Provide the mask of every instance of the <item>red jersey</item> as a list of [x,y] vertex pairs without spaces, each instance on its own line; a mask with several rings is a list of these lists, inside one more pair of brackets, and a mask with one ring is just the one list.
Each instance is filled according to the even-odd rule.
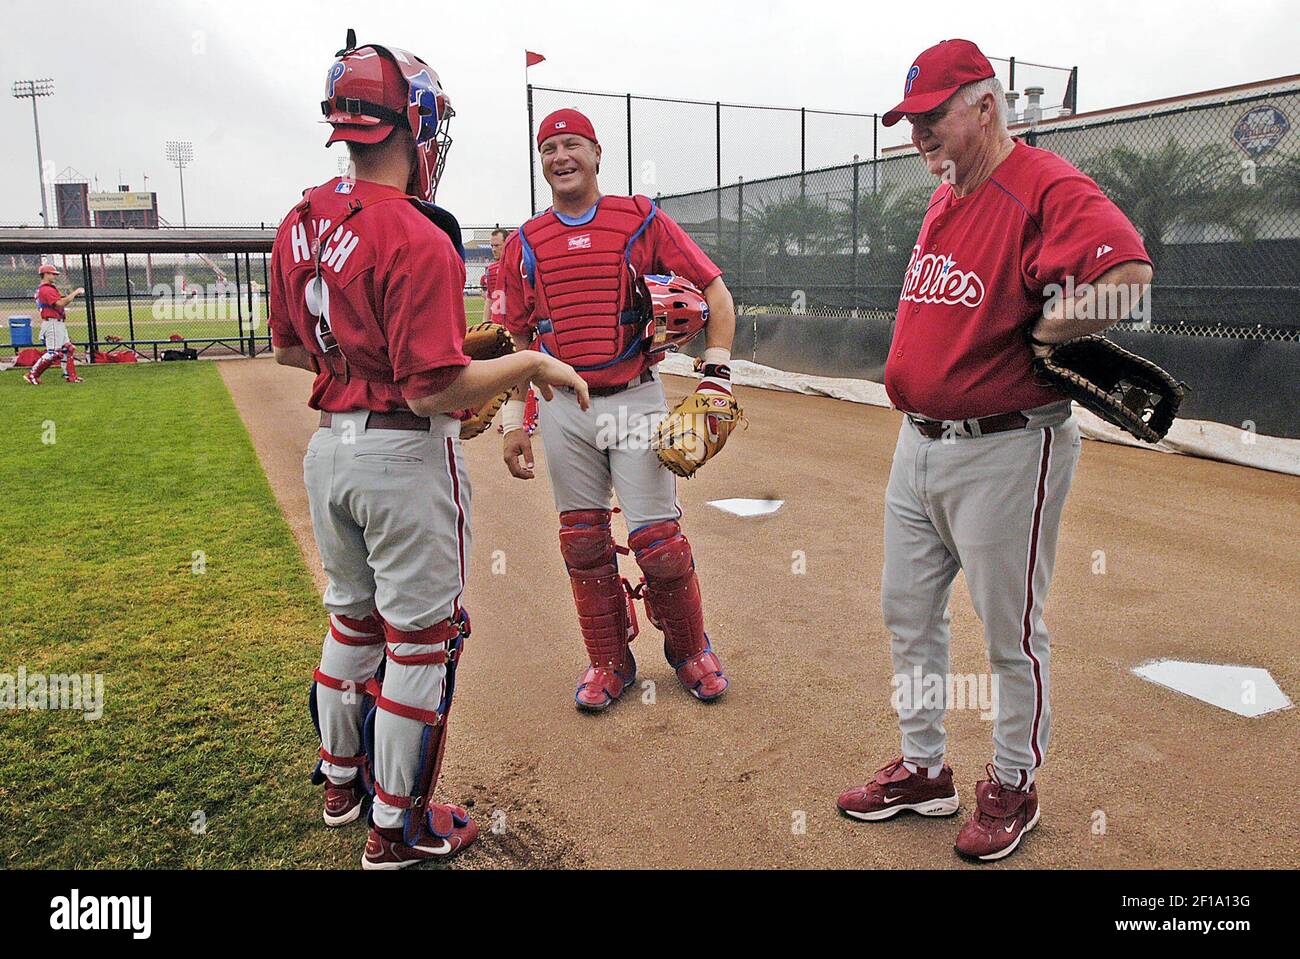
[[[273,245],[270,284],[269,323],[274,347],[303,346],[317,357],[322,371],[315,377],[310,407],[334,413],[363,408],[383,413],[408,408],[408,398],[422,398],[444,390],[468,361],[462,350],[466,325],[463,295],[466,268],[448,235],[428,219],[401,191],[377,183],[336,179],[313,189],[280,225]],[[315,270],[312,246],[319,236],[323,245],[320,260],[325,296],[310,295]],[[361,211],[341,223],[355,201],[361,202]],[[348,375],[345,383],[337,353],[346,358]],[[330,356],[324,345],[333,337],[338,351]]]
[[494,294],[500,289],[502,260],[495,260],[488,264],[484,272],[481,282],[484,297],[488,300],[490,309],[494,312],[493,318],[493,322],[502,322],[502,318],[495,314],[494,305]]
[[[635,275],[673,273],[689,280],[702,289],[723,273],[667,213],[657,209],[645,228],[632,241],[628,259]],[[524,268],[523,228],[509,236],[503,255],[500,289],[504,292],[505,305],[504,324],[514,335],[523,335],[537,328],[535,313],[537,296]],[[599,202],[580,217],[568,217],[551,210],[535,218],[530,225],[544,219],[558,221],[568,249],[581,251],[589,232],[586,227],[594,221],[600,206]],[[638,366],[628,360],[629,370],[619,365],[619,378],[630,380],[650,365],[649,358],[642,352]],[[620,316],[612,310],[607,320],[611,326],[618,326]],[[584,373],[584,378],[596,378]]]
[[937,420],[967,419],[1032,408],[1063,399],[1060,394],[1035,384],[1025,332],[1042,313],[1049,284],[1088,284],[1113,267],[1128,261],[1150,262],[1137,230],[1092,180],[1055,153],[1029,146],[1017,139],[1012,152],[973,193],[959,198],[946,182],[933,194],[905,275],[884,381],[891,402],[902,410]]
[[64,308],[58,305],[58,301],[62,298],[57,288],[52,282],[46,281],[39,286],[35,297],[41,319],[52,319],[65,320],[66,312]]

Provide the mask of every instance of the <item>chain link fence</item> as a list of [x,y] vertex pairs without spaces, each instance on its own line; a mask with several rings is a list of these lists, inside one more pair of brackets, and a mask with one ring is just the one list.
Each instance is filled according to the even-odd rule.
[[[1300,119],[1300,83],[1206,102],[1050,122],[1018,133],[1027,143],[1054,151],[1093,177],[1138,228],[1155,265],[1150,322],[1140,327],[1162,333],[1282,341],[1300,341]],[[914,152],[889,151],[852,163],[659,197],[661,207],[684,227],[721,266],[743,312],[835,316],[893,315],[923,212],[937,183]]]
[[550,190],[543,177],[534,144],[539,123],[553,110],[575,107],[590,118],[602,148],[600,183],[604,192],[655,196],[698,188],[702,184],[724,185],[742,176],[751,179],[851,161],[855,156],[874,155],[880,146],[880,129],[877,115],[796,108],[769,107],[528,86],[530,134],[531,207],[534,213],[549,206]]
[[[168,348],[191,348],[203,356],[259,355],[270,348],[267,324],[270,232],[253,229],[240,252],[213,252],[211,243],[194,242],[194,252],[32,252],[29,241],[0,256],[0,350],[16,352],[29,344],[39,347],[40,315],[34,299],[40,280],[37,271],[42,262],[52,263],[61,271],[55,282],[63,295],[81,287],[86,293],[67,306],[67,331],[80,350],[109,352],[129,349],[155,360]],[[491,258],[491,233],[500,226],[463,226],[462,230],[466,253],[466,313],[470,324],[483,320],[480,281]],[[175,246],[174,230],[157,230],[156,237]],[[190,227],[192,235],[212,228],[229,236],[230,226],[205,228]],[[49,248],[58,250],[58,230]],[[101,245],[112,247],[111,235]]]

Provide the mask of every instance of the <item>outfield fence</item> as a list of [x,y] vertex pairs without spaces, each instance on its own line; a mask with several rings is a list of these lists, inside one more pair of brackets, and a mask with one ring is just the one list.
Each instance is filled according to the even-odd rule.
[[[61,271],[56,285],[64,295],[81,286],[86,293],[68,307],[67,324],[71,340],[90,355],[128,350],[158,360],[166,350],[191,349],[200,356],[257,356],[270,350],[268,314],[269,257],[275,230],[256,227],[198,227],[161,230],[54,230],[0,229],[0,350],[13,354],[22,349],[22,317],[28,320],[31,339],[39,346],[39,312],[34,301],[40,263],[52,263]],[[491,258],[489,242],[493,227],[463,227],[466,244],[466,298],[478,297],[480,279]],[[466,300],[469,322],[480,320],[478,300]]]
[[577,108],[590,118],[602,147],[601,182],[604,192],[655,195],[693,189],[709,183],[718,187],[741,176],[752,178],[849,161],[856,155],[873,154],[880,147],[882,130],[877,114],[790,107],[774,107],[566,89],[529,85],[527,89],[529,121],[530,204],[534,213],[549,206],[550,190],[542,175],[535,142],[538,125],[552,110]]

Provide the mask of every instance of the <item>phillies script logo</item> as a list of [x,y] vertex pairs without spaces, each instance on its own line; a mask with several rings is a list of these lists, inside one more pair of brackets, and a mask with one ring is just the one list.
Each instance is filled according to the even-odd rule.
[[569,239],[567,245],[568,251],[576,250],[591,249],[591,234],[582,234]]
[[921,254],[919,243],[913,250],[905,276],[901,299],[910,302],[969,306],[973,308],[983,302],[986,287],[975,273],[960,270],[955,267],[955,261],[947,255]]

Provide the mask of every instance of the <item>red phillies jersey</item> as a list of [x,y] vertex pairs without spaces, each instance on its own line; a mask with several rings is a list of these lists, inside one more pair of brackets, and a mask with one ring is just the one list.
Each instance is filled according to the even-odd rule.
[[1048,284],[1089,284],[1110,268],[1128,261],[1150,262],[1136,229],[1091,179],[1058,155],[1016,141],[1012,152],[972,194],[958,198],[948,184],[941,185],[932,197],[905,275],[884,382],[892,403],[902,410],[937,420],[966,419],[1031,408],[1062,399],[1061,394],[1034,384],[1031,352],[1024,333],[1043,311]]
[[58,305],[61,295],[55,285],[51,282],[44,282],[38,288],[36,295],[36,301],[41,319],[65,319],[66,315],[65,309]]
[[[304,346],[317,358],[322,370],[313,384],[310,407],[331,412],[365,409],[382,412],[408,408],[407,399],[428,396],[443,390],[469,360],[461,350],[466,326],[463,295],[466,269],[449,236],[431,222],[401,191],[377,183],[336,179],[313,189],[279,226],[272,252],[269,323],[274,347]],[[325,297],[308,296],[315,273],[312,246],[322,236],[321,271]],[[359,201],[362,210],[341,223],[352,204]],[[326,344],[337,341],[337,350],[327,354]],[[347,360],[345,380],[339,354]]]
[[[720,269],[670,217],[656,208],[647,197],[613,197],[603,198],[581,217],[568,217],[551,210],[536,217],[509,238],[503,255],[501,288],[505,296],[504,323],[513,334],[521,335],[538,329],[538,294],[530,277],[549,272],[567,281],[570,277],[556,271],[562,256],[566,270],[571,264],[600,278],[592,281],[601,289],[590,292],[593,298],[612,289],[602,273],[614,269],[613,285],[617,288],[622,265],[608,266],[608,256],[594,253],[592,233],[603,203],[632,210],[654,211],[647,219],[629,214],[623,217],[630,224],[634,219],[641,232],[636,233],[627,256],[634,274],[677,273],[702,289],[722,274]],[[602,370],[582,371],[584,378],[595,385],[611,385],[632,380],[651,363],[642,351]],[[527,265],[523,233],[528,230],[548,238],[531,253],[537,261]],[[621,319],[613,302],[598,321],[609,325],[608,340],[614,341]],[[560,292],[554,306],[583,295]],[[592,252],[590,267],[581,266],[587,253]],[[583,318],[582,323],[597,322],[594,318]]]

